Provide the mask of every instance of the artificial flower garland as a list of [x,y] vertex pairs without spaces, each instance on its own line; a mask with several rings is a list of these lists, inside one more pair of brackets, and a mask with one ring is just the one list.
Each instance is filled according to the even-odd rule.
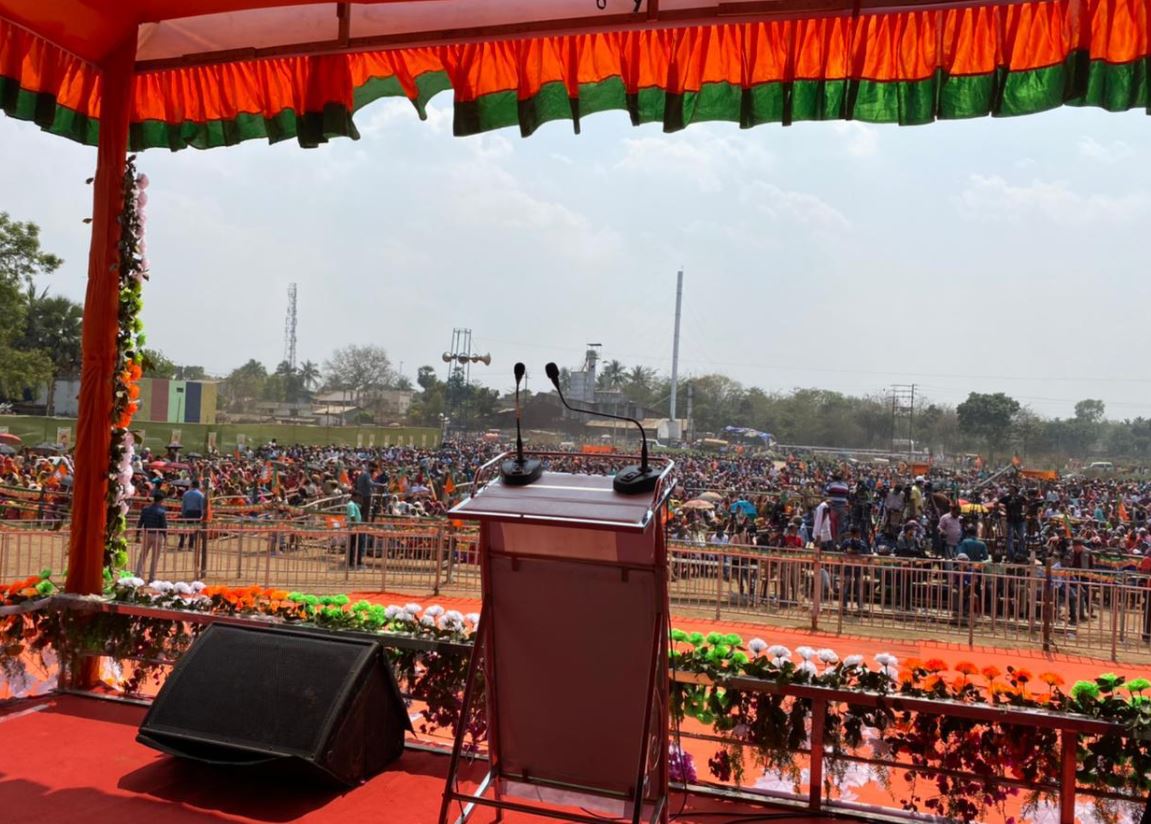
[[137,493],[132,483],[135,440],[129,429],[139,405],[139,381],[142,376],[142,352],[146,342],[141,319],[142,283],[150,277],[144,238],[147,175],[137,174],[134,155],[126,161],[123,183],[124,205],[120,217],[121,234],[120,245],[117,353],[111,417],[112,436],[110,449],[103,567],[106,587],[111,585],[117,571],[126,567],[128,562],[127,518],[129,500]]

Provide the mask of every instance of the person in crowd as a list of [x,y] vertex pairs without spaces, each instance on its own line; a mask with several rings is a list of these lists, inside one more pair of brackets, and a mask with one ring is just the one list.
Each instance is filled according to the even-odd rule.
[[953,504],[948,512],[941,517],[938,524],[938,528],[942,541],[944,559],[955,558],[956,550],[963,536],[963,525],[959,506]]
[[1086,575],[1092,567],[1092,556],[1081,536],[1076,536],[1072,541],[1071,551],[1063,566],[1069,573],[1068,588],[1068,621],[1073,626],[1091,617],[1091,600]]
[[145,570],[149,571],[147,581],[155,580],[158,559],[165,542],[167,531],[167,519],[166,510],[163,503],[165,496],[162,491],[153,492],[152,503],[141,511],[136,530],[136,537],[140,545],[140,551],[135,570],[136,577],[144,578]]
[[1016,564],[1027,562],[1028,556],[1026,533],[1026,515],[1028,503],[1025,497],[1020,494],[1019,487],[1013,484],[1009,488],[1009,492],[999,500],[999,505],[1005,516],[1006,522],[1006,555],[1008,563]]
[[819,549],[831,549],[835,547],[832,519],[832,509],[829,500],[825,499],[815,508],[812,536],[812,540]]
[[850,606],[853,601],[857,611],[862,611],[864,602],[863,586],[864,582],[863,570],[865,556],[871,555],[871,548],[863,538],[859,527],[854,526],[849,531],[847,539],[841,544],[840,549],[844,553],[843,576],[841,586],[845,606]]
[[184,551],[186,538],[190,549],[194,549],[196,541],[193,531],[203,519],[206,505],[206,499],[200,487],[200,481],[197,479],[192,481],[186,492],[181,497],[181,515],[182,527],[176,551]]
[[354,497],[349,497],[345,509],[346,522],[349,529],[347,556],[347,565],[349,569],[356,570],[364,568],[364,535],[357,527],[363,523],[363,518],[360,506]]

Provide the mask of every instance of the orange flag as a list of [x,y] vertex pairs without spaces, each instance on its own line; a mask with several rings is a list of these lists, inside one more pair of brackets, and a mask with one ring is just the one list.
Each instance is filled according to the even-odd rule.
[[1121,522],[1126,523],[1130,521],[1130,517],[1128,512],[1123,502],[1120,500],[1118,507],[1118,517]]

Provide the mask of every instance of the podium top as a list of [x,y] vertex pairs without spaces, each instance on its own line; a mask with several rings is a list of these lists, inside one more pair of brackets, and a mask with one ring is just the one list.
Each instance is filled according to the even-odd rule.
[[614,491],[612,476],[545,472],[539,480],[527,486],[507,486],[497,477],[477,489],[476,493],[452,509],[448,515],[463,519],[543,523],[575,527],[602,528],[620,531],[645,531],[657,509],[663,505],[671,491],[671,484],[664,483],[672,465],[670,461],[655,492],[636,495],[624,495]]

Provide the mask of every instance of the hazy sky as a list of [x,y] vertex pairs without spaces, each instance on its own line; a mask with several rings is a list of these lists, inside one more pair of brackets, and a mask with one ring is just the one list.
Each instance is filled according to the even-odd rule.
[[[472,328],[476,350],[492,352],[492,367],[473,367],[473,378],[508,389],[514,360],[524,360],[540,389],[546,360],[578,367],[586,341],[603,342],[602,356],[670,371],[676,268],[686,268],[680,373],[721,372],[772,391],[812,385],[861,394],[915,381],[928,398],[955,403],[971,390],[1008,392],[1042,414],[1069,416],[1077,399],[1102,397],[1110,417],[1150,416],[1147,239],[1151,224],[1151,123],[1145,115],[1066,109],[1027,118],[954,122],[912,128],[826,123],[741,130],[731,124],[705,124],[666,136],[655,126],[633,129],[622,111],[587,118],[578,137],[566,123],[550,123],[526,141],[513,130],[465,139],[452,138],[449,97],[440,96],[422,123],[406,101],[378,103],[357,116],[363,138],[305,151],[294,143],[142,154],[138,165],[151,177],[147,232],[153,276],[144,293],[149,342],[174,360],[222,374],[253,356],[273,367],[282,357],[287,285],[299,283],[299,358],[322,362],[334,348],[353,343],[381,344],[410,377],[422,363],[438,367],[454,326]],[[32,124],[0,118],[0,211],[41,224],[45,246],[67,260],[51,283],[52,291],[83,298],[93,150],[41,134]]]

